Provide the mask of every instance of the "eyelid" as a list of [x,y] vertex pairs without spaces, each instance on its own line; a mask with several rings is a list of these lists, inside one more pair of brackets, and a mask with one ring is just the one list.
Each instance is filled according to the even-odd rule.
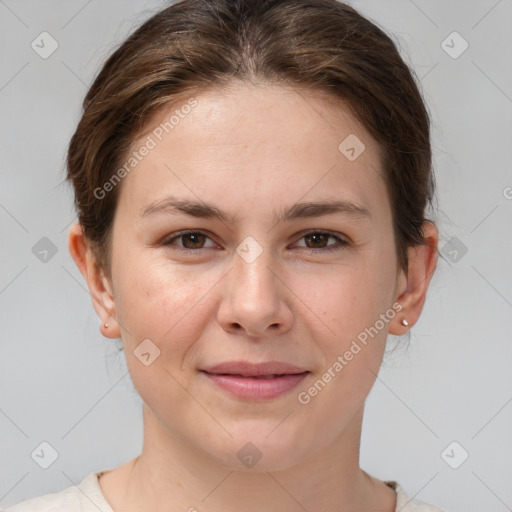
[[301,246],[300,248],[311,254],[323,254],[327,253],[340,251],[345,250],[352,245],[350,241],[345,236],[340,233],[336,233],[329,230],[321,229],[311,229],[300,233],[295,243],[299,241],[309,234],[323,234],[333,238],[337,239],[337,243],[321,248],[310,248],[305,246]]
[[170,246],[172,245],[176,247],[178,251],[180,250],[188,252],[197,252],[204,249],[211,249],[214,247],[210,247],[195,249],[189,249],[170,242],[173,240],[175,240],[189,234],[200,234],[204,235],[208,238],[215,243],[211,235],[208,231],[199,229],[189,229],[173,233],[168,237],[164,237],[161,244],[165,246]]
[[[338,239],[337,243],[323,248],[312,248],[301,246],[304,250],[314,253],[319,253],[344,249],[352,244],[345,236],[340,233],[336,233],[329,230],[321,229],[310,229],[299,233],[299,235],[294,243],[296,243],[309,234],[323,234]],[[198,252],[205,249],[211,249],[214,247],[206,247],[195,249],[189,249],[170,242],[189,234],[203,234],[213,242],[215,243],[208,231],[200,229],[189,229],[173,233],[168,237],[164,238],[161,244],[165,246],[175,246],[174,250],[189,253]]]
[[346,244],[350,243],[346,236],[340,233],[339,233],[324,229],[310,229],[299,233],[299,234],[297,241],[309,234],[318,234],[316,233],[328,235],[338,239],[340,243],[346,243]]

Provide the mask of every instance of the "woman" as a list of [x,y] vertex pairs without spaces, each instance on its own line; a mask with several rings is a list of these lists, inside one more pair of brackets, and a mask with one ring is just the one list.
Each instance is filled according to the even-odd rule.
[[156,14],[127,39],[108,60],[85,97],[83,116],[68,148],[68,179],[73,185],[79,222],[69,230],[69,249],[90,290],[104,337],[122,339],[131,378],[143,401],[144,441],[141,455],[119,467],[89,474],[79,486],[22,502],[8,511],[89,510],[132,512],[145,510],[344,511],[440,511],[434,507],[409,498],[397,482],[377,480],[358,466],[364,404],[379,371],[388,334],[403,335],[418,321],[437,259],[438,231],[424,215],[434,193],[428,115],[414,79],[389,37],[352,8],[334,0],[182,0]]

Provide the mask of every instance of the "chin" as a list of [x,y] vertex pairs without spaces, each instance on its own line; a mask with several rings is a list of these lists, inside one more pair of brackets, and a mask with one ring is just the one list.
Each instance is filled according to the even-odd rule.
[[225,445],[219,447],[213,454],[210,447],[210,455],[231,470],[249,473],[260,472],[269,472],[285,470],[297,464],[307,456],[303,438],[301,444],[296,440],[300,438],[283,429],[279,434],[275,421],[270,428],[261,429],[261,425],[256,428],[246,430],[229,439]]

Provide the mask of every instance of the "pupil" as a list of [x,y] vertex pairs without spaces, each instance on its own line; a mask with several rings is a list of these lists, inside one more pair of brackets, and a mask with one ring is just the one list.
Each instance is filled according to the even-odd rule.
[[308,237],[314,239],[313,242],[315,245],[318,241],[318,237],[319,238],[325,242],[326,240],[324,239],[328,236],[324,234],[310,234],[312,235],[308,235]]
[[[200,237],[205,236],[203,235],[198,233],[196,234],[189,234],[184,236],[185,240],[190,239],[192,239],[192,245],[200,244],[200,238],[198,242],[198,237]],[[186,243],[185,245],[187,245]]]

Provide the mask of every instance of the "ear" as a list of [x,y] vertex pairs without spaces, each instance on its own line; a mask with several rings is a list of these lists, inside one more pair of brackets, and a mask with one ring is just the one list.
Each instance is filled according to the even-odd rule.
[[[396,302],[400,303],[403,307],[395,317],[394,321],[390,323],[389,334],[402,335],[417,321],[422,311],[425,302],[427,291],[437,263],[437,252],[439,237],[438,231],[436,227],[432,222],[426,221],[422,227],[423,236],[427,244],[408,248],[408,269],[406,274],[402,269],[398,278]],[[406,319],[409,325],[404,327],[401,323],[402,319]]]
[[[110,338],[116,338],[120,337],[120,329],[117,320],[117,313],[115,304],[111,279],[106,276],[104,271],[99,265],[83,233],[83,227],[79,224],[75,224],[69,229],[68,240],[68,247],[71,255],[80,271],[87,283],[94,307],[101,321],[100,328],[103,335]],[[108,328],[105,327],[104,323],[108,323]]]

